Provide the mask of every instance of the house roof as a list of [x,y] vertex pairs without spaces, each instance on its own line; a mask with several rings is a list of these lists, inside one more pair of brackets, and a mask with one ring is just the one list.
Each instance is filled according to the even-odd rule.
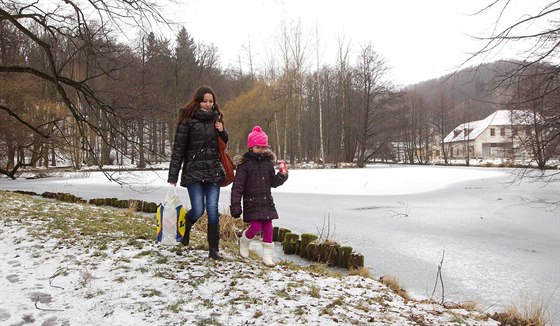
[[[469,140],[474,140],[485,130],[490,126],[499,126],[522,125],[530,125],[530,112],[522,110],[498,110],[482,120],[473,121],[462,124],[458,126],[445,137],[444,142],[453,142]],[[465,134],[464,130],[470,130],[470,133]]]

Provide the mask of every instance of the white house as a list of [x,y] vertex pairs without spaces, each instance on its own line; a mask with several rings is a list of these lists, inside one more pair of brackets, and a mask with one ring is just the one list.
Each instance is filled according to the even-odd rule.
[[529,156],[523,146],[529,128],[532,124],[533,118],[529,111],[517,110],[498,110],[482,120],[472,121],[459,125],[444,138],[444,142],[448,149],[449,158],[462,159],[467,157],[467,147],[468,149],[468,157],[474,159],[523,159]]

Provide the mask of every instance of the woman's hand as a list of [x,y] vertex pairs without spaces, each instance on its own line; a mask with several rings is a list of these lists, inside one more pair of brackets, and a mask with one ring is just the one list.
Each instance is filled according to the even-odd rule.
[[221,122],[217,121],[215,123],[215,128],[220,132],[222,132],[224,130],[223,125]]

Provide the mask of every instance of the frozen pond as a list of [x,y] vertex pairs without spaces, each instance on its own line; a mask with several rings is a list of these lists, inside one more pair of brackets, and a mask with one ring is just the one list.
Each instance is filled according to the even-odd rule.
[[[456,301],[476,301],[482,309],[501,308],[520,298],[542,299],[549,307],[555,321],[559,322],[560,292],[560,212],[557,206],[545,205],[544,201],[560,201],[560,180],[549,183],[523,181],[512,183],[514,170],[451,167],[411,166],[375,167],[364,169],[310,170],[291,170],[289,182],[273,191],[280,217],[273,225],[288,228],[298,233],[329,233],[334,240],[353,247],[356,251],[365,255],[365,261],[374,276],[395,275],[413,296],[424,297],[431,294],[436,280],[437,267],[445,250],[442,272],[446,299]],[[135,185],[131,188],[108,183],[100,173],[62,175],[56,178],[13,181],[0,178],[0,189],[63,192],[68,192],[86,198],[106,197],[131,198],[160,202],[169,188],[165,183],[166,171],[126,174]],[[220,202],[221,209],[229,207],[229,189],[223,187]],[[187,198],[185,188],[179,188],[179,193]],[[436,299],[442,298],[438,288]]]

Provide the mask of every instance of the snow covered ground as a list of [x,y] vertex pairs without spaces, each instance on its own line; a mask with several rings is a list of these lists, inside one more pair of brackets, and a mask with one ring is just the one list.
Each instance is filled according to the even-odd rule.
[[199,244],[188,249],[182,246],[168,247],[157,245],[149,235],[154,229],[146,227],[145,216],[128,216],[124,213],[104,208],[90,207],[86,210],[82,205],[35,200],[16,194],[0,193],[3,204],[0,209],[0,324],[5,325],[313,325],[363,324],[378,325],[499,325],[480,312],[415,301],[405,301],[377,281],[357,276],[331,275],[320,270],[302,270],[287,263],[269,269],[253,259],[242,261],[233,250],[221,250],[226,258],[222,262],[208,259],[206,250],[197,248],[204,242],[204,235],[200,234],[192,241]]
[[[503,308],[521,296],[540,297],[549,308],[552,319],[559,323],[560,245],[560,213],[557,206],[546,203],[560,201],[560,181],[544,182],[530,177],[516,183],[517,170],[469,167],[397,166],[374,165],[365,169],[327,169],[291,170],[288,182],[273,192],[280,215],[274,225],[289,228],[298,233],[324,231],[327,224],[329,236],[365,255],[366,264],[375,276],[388,275],[396,276],[410,293],[419,299],[432,293],[438,265],[445,253],[442,271],[447,300],[480,302],[482,309],[492,310]],[[37,191],[68,192],[85,198],[110,197],[141,199],[160,202],[170,187],[165,183],[167,171],[152,172],[113,174],[129,184],[122,187],[114,183],[108,183],[103,175],[97,172],[62,174],[55,178],[28,180],[0,180],[0,189]],[[223,188],[220,200],[222,210],[227,210],[229,202],[229,188]],[[185,189],[179,188],[179,194],[188,202]]]

